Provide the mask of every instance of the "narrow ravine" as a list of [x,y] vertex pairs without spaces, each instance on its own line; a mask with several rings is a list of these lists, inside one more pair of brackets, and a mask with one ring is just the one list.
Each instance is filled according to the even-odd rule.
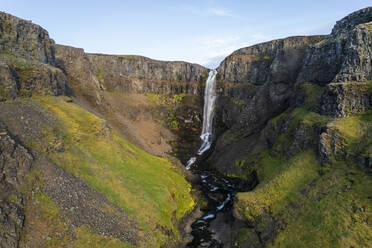
[[203,213],[202,217],[196,220],[192,225],[192,232],[193,240],[188,245],[188,247],[223,247],[223,245],[217,236],[218,236],[210,227],[212,221],[216,219],[217,216],[223,219],[233,219],[231,211],[234,197],[238,192],[250,190],[252,186],[241,180],[229,178],[219,174],[219,173],[205,169],[204,162],[206,158],[205,154],[212,146],[214,139],[213,125],[214,111],[216,96],[215,88],[217,72],[216,70],[211,70],[207,79],[205,88],[203,116],[203,126],[201,136],[202,143],[195,156],[191,157],[188,161],[186,167],[189,170],[195,175],[200,176],[200,182],[198,186],[208,203],[206,208],[202,209]]

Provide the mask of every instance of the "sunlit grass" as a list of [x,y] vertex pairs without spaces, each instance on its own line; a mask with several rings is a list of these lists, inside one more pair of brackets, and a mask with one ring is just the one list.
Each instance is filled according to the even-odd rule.
[[178,231],[173,222],[174,216],[177,220],[193,208],[194,202],[190,195],[190,186],[172,163],[166,159],[153,156],[145,152],[119,137],[116,132],[106,126],[105,121],[74,104],[66,102],[63,97],[55,97],[40,96],[32,98],[36,102],[44,108],[50,111],[58,118],[62,125],[60,129],[66,150],[61,153],[52,153],[48,155],[53,162],[73,175],[82,179],[94,189],[102,193],[117,206],[125,210],[131,218],[137,222],[143,229],[156,237],[158,244],[165,242],[167,237],[158,227],[171,231],[175,237],[179,237]]

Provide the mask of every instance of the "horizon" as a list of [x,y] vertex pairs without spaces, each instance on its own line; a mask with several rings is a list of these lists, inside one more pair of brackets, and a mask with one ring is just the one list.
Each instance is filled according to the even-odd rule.
[[92,1],[81,1],[77,3],[69,0],[62,2],[54,1],[47,5],[41,0],[31,2],[24,0],[5,0],[0,11],[31,21],[47,30],[50,36],[58,44],[82,48],[88,53],[94,53],[114,55],[136,55],[163,61],[185,61],[202,65],[211,69],[216,68],[225,57],[238,49],[272,40],[295,36],[329,34],[336,22],[354,11],[367,7],[369,2],[364,0],[348,1],[312,1],[312,3],[298,3],[292,0],[277,2],[271,0],[264,3],[257,1],[250,3],[243,1],[233,1],[226,3],[220,0],[216,1],[211,0],[203,1],[190,0],[175,2],[168,0],[154,3],[146,0],[125,3],[115,0],[108,1],[104,4]]

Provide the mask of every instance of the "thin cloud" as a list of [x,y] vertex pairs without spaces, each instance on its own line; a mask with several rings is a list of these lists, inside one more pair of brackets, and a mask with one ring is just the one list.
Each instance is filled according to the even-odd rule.
[[213,15],[214,15],[222,17],[238,17],[232,13],[233,12],[227,9],[219,8],[211,8],[210,10],[209,8],[207,12]]
[[201,16],[208,16],[225,17],[229,17],[240,18],[240,16],[234,13],[229,9],[220,7],[206,8],[202,8],[190,5],[181,5],[180,8],[194,15]]
[[248,39],[243,40],[240,36],[233,36],[222,38],[205,37],[199,41],[199,45],[201,50],[206,51],[206,53],[199,61],[199,63],[209,68],[216,68],[220,63],[223,59],[238,49],[256,44],[262,42],[266,41],[271,39],[271,37],[266,35],[257,33],[249,36]]

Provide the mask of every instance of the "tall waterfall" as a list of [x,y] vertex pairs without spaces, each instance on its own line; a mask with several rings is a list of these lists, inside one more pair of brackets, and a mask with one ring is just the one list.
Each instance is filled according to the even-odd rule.
[[[206,82],[204,98],[203,121],[203,125],[202,132],[200,137],[202,141],[202,144],[198,150],[197,155],[201,155],[211,147],[213,139],[213,125],[214,109],[216,97],[215,88],[216,79],[217,71],[215,70],[210,70],[208,78]],[[186,169],[190,169],[192,164],[196,161],[196,157],[192,157],[187,163]]]

